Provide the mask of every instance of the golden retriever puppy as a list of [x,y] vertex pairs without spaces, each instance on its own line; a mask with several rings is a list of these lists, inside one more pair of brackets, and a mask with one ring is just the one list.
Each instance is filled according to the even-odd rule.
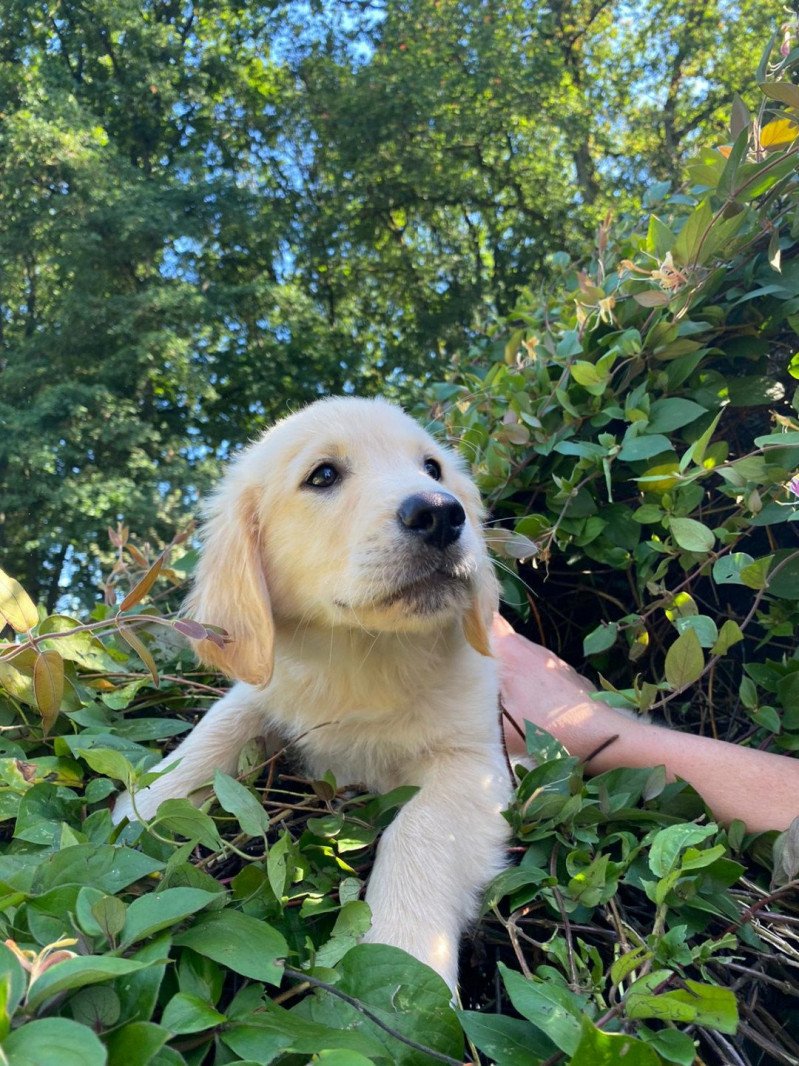
[[[234,774],[240,749],[253,736],[266,736],[276,747],[293,742],[311,775],[332,771],[339,785],[358,784],[380,793],[405,784],[420,787],[382,836],[366,896],[374,919],[365,940],[399,946],[434,968],[455,988],[459,935],[475,915],[481,888],[502,868],[508,829],[500,813],[510,791],[500,734],[497,673],[487,642],[497,587],[481,534],[480,496],[458,459],[399,409],[382,400],[336,398],[319,401],[279,422],[234,461],[207,507],[202,552],[187,610],[200,622],[223,627],[231,638],[221,647],[206,639],[196,642],[199,656],[238,682],[160,766],[177,765],[134,798],[139,816],[149,819],[166,797],[203,796],[216,768]],[[135,818],[129,795],[116,803],[114,819]]]

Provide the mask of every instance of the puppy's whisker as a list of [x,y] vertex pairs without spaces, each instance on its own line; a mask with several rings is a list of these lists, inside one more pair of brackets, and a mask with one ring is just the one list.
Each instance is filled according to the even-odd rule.
[[359,665],[359,670],[363,670],[369,657],[379,641],[380,634],[376,633],[374,636],[372,641],[368,647]]
[[496,567],[505,572],[512,577],[524,587],[532,596],[537,595],[530,584],[523,579],[513,567],[501,560],[493,556],[492,561]]

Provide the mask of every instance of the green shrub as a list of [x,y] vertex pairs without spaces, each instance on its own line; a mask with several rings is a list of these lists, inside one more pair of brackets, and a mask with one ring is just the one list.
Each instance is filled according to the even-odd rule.
[[[503,572],[504,598],[528,633],[598,676],[602,698],[614,707],[666,717],[672,725],[790,754],[799,749],[799,388],[799,182],[796,175],[799,90],[789,78],[798,56],[761,64],[762,104],[756,116],[734,101],[728,145],[704,146],[688,167],[684,192],[659,184],[646,197],[652,215],[603,224],[591,263],[574,264],[566,251],[551,256],[560,281],[547,291],[527,290],[490,339],[477,344],[446,382],[433,386],[435,420],[471,460],[491,512],[490,538]],[[654,1048],[664,1061],[693,1062],[693,1052],[674,1029],[651,1030],[638,1019],[688,1024],[708,1061],[790,1061],[791,1037],[776,1041],[777,1026],[752,1015],[758,979],[741,954],[765,958],[752,929],[741,927],[740,895],[745,867],[758,859],[773,867],[772,892],[796,902],[798,820],[768,856],[767,838],[745,838],[738,823],[726,835],[694,821],[701,809],[684,788],[672,793],[661,775],[618,771],[585,783],[580,765],[562,753],[538,753],[539,767],[521,780],[512,822],[525,851],[520,866],[495,884],[494,897],[515,948],[515,966],[534,978],[505,974],[506,992],[516,1010],[553,1038],[531,996],[548,995],[577,1017],[576,989],[590,997],[585,1012],[601,1030],[633,1032],[649,1045],[641,1060]],[[585,1020],[569,1042],[561,1031],[558,1048],[575,1062],[623,1060]],[[735,1019],[730,965],[751,976],[737,997],[743,1016]],[[681,1014],[689,1000],[699,1015]],[[582,932],[569,929],[576,911]],[[777,936],[777,956],[788,944]]]
[[433,388],[441,424],[471,459],[495,521],[488,538],[508,567],[504,599],[526,619],[532,610],[543,642],[575,648],[578,636],[586,659],[600,672],[609,702],[647,712],[681,700],[703,705],[710,716],[720,704],[737,707],[737,699],[712,700],[708,686],[722,682],[725,694],[745,663],[736,730],[790,751],[799,747],[799,660],[793,657],[799,595],[799,352],[799,184],[796,177],[799,89],[783,77],[763,83],[764,105],[755,117],[735,103],[729,146],[705,147],[688,168],[688,192],[669,196],[661,185],[648,196],[658,210],[633,228],[627,220],[600,228],[594,261],[577,267],[563,251],[552,256],[563,280],[552,292],[525,291],[492,342],[477,347],[451,380]]

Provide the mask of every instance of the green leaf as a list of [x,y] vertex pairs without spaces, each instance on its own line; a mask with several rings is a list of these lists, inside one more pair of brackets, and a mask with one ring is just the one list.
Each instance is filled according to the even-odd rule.
[[28,1005],[33,1011],[46,1000],[62,992],[132,974],[143,968],[146,964],[138,961],[110,956],[77,956],[50,966],[34,983],[28,997]]
[[635,521],[644,524],[653,524],[661,521],[665,513],[661,507],[656,504],[643,504],[634,511],[632,516]]
[[122,929],[125,923],[126,909],[125,904],[115,896],[105,895],[90,904],[91,916],[107,939],[113,940]]
[[693,1066],[696,1060],[696,1048],[694,1042],[688,1034],[674,1029],[662,1029],[655,1033],[644,1026],[641,1026],[639,1031],[644,1038],[663,1058],[680,1066]]
[[697,844],[718,832],[718,826],[713,823],[698,825],[691,823],[680,823],[661,830],[656,834],[650,846],[648,860],[650,868],[657,877],[664,877],[677,867],[680,854],[685,848]]
[[57,638],[50,640],[39,640],[40,649],[53,649],[58,651],[64,659],[76,662],[87,670],[112,671],[118,668],[118,664],[97,638],[88,632],[83,631],[73,632],[80,624],[77,620],[65,615],[56,614],[48,616],[39,625],[40,638],[50,634],[58,634]]
[[782,432],[776,432],[755,437],[754,443],[758,448],[779,446],[790,447],[795,447],[799,446],[799,430],[789,430]]
[[314,1057],[314,1063],[318,1062],[324,1066],[374,1066],[374,1061],[356,1052],[349,1049],[337,1049],[333,1050],[324,1050]]
[[794,548],[782,548],[775,553],[768,572],[768,590],[771,595],[791,601],[799,601],[799,555]]
[[671,451],[673,447],[671,441],[666,437],[660,434],[626,436],[618,454],[617,458],[626,462],[634,462],[649,459],[664,452]]
[[649,218],[646,246],[646,250],[661,262],[674,245],[675,236],[669,227],[652,213]]
[[147,964],[145,968],[131,975],[116,986],[121,1001],[122,1017],[127,1022],[148,1020],[153,1016],[161,987],[167,968],[172,944],[169,936],[162,935],[147,943],[134,952],[132,959]]
[[189,947],[197,953],[213,960],[241,975],[278,986],[282,978],[282,961],[288,953],[288,947],[282,935],[266,923],[235,910],[227,909],[220,912],[204,916],[191,928],[175,938],[174,943],[179,946]]
[[676,266],[684,266],[695,262],[700,263],[705,259],[704,247],[713,216],[709,201],[706,197],[688,217],[676,239],[675,243],[672,249],[672,256]]
[[[0,943],[0,984],[5,983],[3,999],[3,1008],[0,1012],[0,1016],[6,1025],[16,1010],[24,995],[27,987],[27,976],[14,952],[4,943]],[[0,1029],[0,1044],[6,1035]]]
[[[364,1055],[369,1062],[373,1056],[381,1061],[400,1062],[408,1059],[387,1059],[384,1044],[369,1033],[354,1030],[358,1019],[364,1016],[355,1014],[354,1008],[343,1005],[342,1016],[334,1016],[329,1023],[318,1023],[299,1014],[301,1008],[307,1013],[309,1009],[303,1005],[291,1012],[267,1000],[257,1011],[225,1026],[220,1034],[221,1041],[243,1059],[270,1065],[281,1052],[293,1052],[307,1056],[323,1051],[343,1050],[345,1054]],[[392,1049],[404,1046],[391,1041]],[[363,1022],[358,1028],[367,1029]]]
[[687,848],[680,864],[681,870],[688,870],[701,869],[710,865],[725,854],[727,850],[726,845],[720,844],[703,850],[699,850],[691,847]]
[[675,626],[680,634],[689,629],[693,630],[696,634],[702,648],[712,648],[719,636],[716,624],[708,615],[696,615],[675,619]]
[[601,374],[593,363],[577,360],[570,368],[571,375],[575,382],[584,388],[593,395],[603,395],[609,379],[607,374]]
[[759,87],[766,96],[786,104],[793,109],[799,108],[799,86],[787,80],[780,81],[763,81],[759,83]]
[[768,573],[774,558],[773,554],[756,560],[749,564],[741,568],[739,572],[740,582],[747,587],[756,590],[766,588]]
[[647,1044],[626,1034],[613,1034],[602,1031],[585,1018],[583,1024],[583,1035],[577,1048],[569,1062],[569,1066],[618,1066],[622,1063],[626,1066],[662,1066],[661,1060],[656,1052]]
[[740,575],[742,570],[753,562],[752,556],[742,552],[735,552],[717,559],[713,564],[712,573],[713,579],[716,584],[743,584]]
[[123,783],[128,787],[136,772],[129,760],[120,752],[112,749],[104,748],[92,748],[82,749],[78,748],[75,753],[78,757],[83,759],[95,772]]
[[763,706],[752,712],[752,718],[755,723],[773,733],[780,734],[782,727],[780,717],[775,709],[769,706]]
[[782,382],[774,380],[772,376],[764,374],[762,375],[744,375],[739,377],[731,378],[728,383],[728,396],[731,407],[748,407],[761,406],[779,403],[785,396],[785,387]]
[[722,626],[717,639],[711,648],[711,655],[724,655],[731,647],[744,639],[744,634],[737,622],[731,619],[726,619]]
[[530,1066],[532,1061],[549,1058],[557,1050],[554,1044],[528,1021],[495,1013],[471,1011],[456,1011],[457,1016],[468,1038],[497,1066]]
[[371,911],[366,901],[354,900],[344,905],[339,913],[329,939],[316,951],[315,966],[334,967],[341,959],[369,929],[371,924]]
[[39,891],[66,884],[89,885],[109,894],[114,894],[135,881],[164,868],[164,863],[131,848],[107,845],[80,844],[55,853],[39,865],[36,878],[36,886]]
[[556,353],[559,358],[564,359],[571,358],[581,353],[583,349],[578,330],[566,330],[557,345],[556,349]]
[[[336,988],[369,1007],[389,1026],[421,1044],[462,1061],[463,1033],[450,1004],[450,991],[440,976],[400,949],[379,944],[359,944],[348,952],[337,966]],[[318,991],[295,1010],[316,1023],[323,1023],[334,1030],[349,1030],[362,1034],[385,1049],[384,1056],[393,1066],[410,1066],[425,1061],[419,1054],[390,1036],[353,1007],[326,991]],[[329,1042],[320,1046],[333,1047]]]
[[214,776],[214,790],[221,808],[236,817],[244,833],[252,837],[264,836],[269,830],[269,820],[261,804],[249,789],[233,778],[217,769]]
[[180,992],[173,996],[164,1009],[161,1024],[173,1034],[185,1034],[199,1032],[214,1028],[227,1020],[226,1016],[216,1011],[210,1003],[193,994]]
[[733,197],[736,186],[736,181],[740,165],[746,154],[749,145],[750,135],[750,130],[748,126],[738,133],[726,162],[717,186],[717,195],[723,199],[729,199]]
[[704,553],[712,551],[715,543],[715,536],[709,528],[699,521],[684,517],[670,517],[669,522],[669,528],[677,545],[687,551]]
[[113,988],[107,985],[98,984],[91,986],[87,986],[70,997],[69,1007],[74,1020],[88,1026],[98,1032],[112,1027],[119,1021],[121,1010],[119,997]]
[[733,140],[751,123],[751,116],[746,106],[740,96],[737,93],[733,95],[730,122],[730,132]]
[[122,933],[122,943],[125,947],[149,937],[155,933],[184,920],[220,898],[218,894],[191,887],[176,887],[146,894],[136,899],[129,905]]
[[96,1035],[87,1027],[65,1018],[47,1018],[29,1022],[10,1033],[3,1043],[2,1049],[10,1066],[76,1066],[106,1066],[107,1061],[106,1050]]
[[291,838],[288,832],[284,832],[276,843],[270,847],[267,857],[267,876],[271,887],[277,899],[281,900],[285,892],[287,876],[287,856],[292,843]]
[[591,655],[597,654],[608,649],[614,645],[616,641],[618,632],[618,627],[617,623],[603,623],[595,629],[590,632],[583,640],[583,654],[587,657]]
[[651,405],[648,428],[649,433],[669,433],[695,421],[700,417],[707,414],[706,409],[695,402],[687,399],[670,397],[654,401]]
[[776,694],[783,709],[788,712],[795,712],[799,711],[799,670],[796,670],[782,677],[777,684]]
[[575,1053],[582,1037],[581,1020],[585,1009],[583,1001],[563,987],[553,982],[526,978],[500,963],[499,969],[509,996],[515,1009],[546,1035],[561,1050],[571,1055]]
[[629,974],[651,958],[653,953],[644,946],[638,946],[620,956],[611,966],[610,973],[611,980],[614,985],[620,984]]
[[160,804],[155,818],[151,824],[167,829],[178,836],[199,843],[213,851],[221,850],[223,844],[215,823],[211,817],[195,807],[186,799],[168,799]]
[[170,1035],[166,1028],[148,1021],[136,1021],[123,1026],[108,1035],[109,1066],[149,1066],[157,1052],[164,1046]]
[[685,979],[683,988],[653,994],[652,990],[672,976],[670,971],[662,970],[653,972],[632,985],[625,998],[625,1012],[630,1019],[654,1019],[702,1026],[732,1035],[737,1031],[738,1019],[737,1006],[734,993],[730,990]]
[[745,708],[751,710],[757,707],[758,701],[757,689],[755,684],[750,677],[742,677],[739,687],[739,697]]
[[787,884],[796,879],[799,874],[799,818],[795,818],[784,832],[780,834],[774,843],[773,850],[773,859],[774,871],[772,881],[772,886],[779,887]]
[[694,630],[688,629],[680,635],[667,651],[665,662],[665,673],[668,684],[674,690],[680,689],[696,681],[701,675],[704,668],[704,657],[698,637]]

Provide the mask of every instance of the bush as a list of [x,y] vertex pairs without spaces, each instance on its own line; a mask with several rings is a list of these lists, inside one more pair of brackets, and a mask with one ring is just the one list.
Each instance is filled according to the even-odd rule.
[[[608,702],[643,712],[662,709],[679,698],[714,717],[719,705],[728,707],[712,727],[792,751],[799,747],[799,661],[791,657],[799,614],[799,477],[799,352],[799,186],[795,177],[797,125],[788,113],[767,108],[751,118],[739,102],[733,112],[732,145],[705,149],[688,169],[689,193],[669,196],[661,185],[649,193],[662,207],[639,227],[603,225],[593,263],[578,269],[564,252],[553,255],[563,281],[553,293],[525,292],[493,343],[479,348],[451,380],[434,388],[442,429],[460,441],[473,464],[496,523],[488,537],[505,563],[521,560],[518,570],[506,567],[505,600],[525,618],[533,616],[543,642],[558,641],[576,656],[578,638],[588,662],[599,671]],[[764,83],[765,103],[788,100],[799,113],[799,87],[782,80]],[[746,675],[737,699],[710,699],[708,685],[730,685],[744,663]]]
[[[493,516],[489,536],[503,569],[504,597],[529,634],[596,675],[605,702],[628,711],[665,716],[674,726],[784,753],[799,750],[799,665],[795,637],[799,623],[799,353],[799,185],[796,174],[799,90],[787,77],[797,55],[771,65],[767,55],[759,71],[762,105],[754,116],[736,99],[730,125],[730,144],[703,148],[687,169],[687,191],[669,195],[666,184],[649,190],[649,217],[602,225],[590,264],[573,264],[565,251],[551,256],[561,281],[550,292],[523,292],[514,310],[434,392],[437,423],[470,457]],[[585,784],[580,766],[559,752],[522,779],[513,824],[526,849],[520,867],[495,886],[494,898],[504,897],[508,930],[534,937],[539,991],[568,984],[576,1017],[575,989],[597,996],[600,1006],[587,1012],[601,1028],[633,1030],[667,1061],[692,1061],[692,1051],[670,1030],[668,1048],[632,1017],[685,1023],[684,1000],[700,1009],[688,1031],[705,1026],[703,1058],[758,1062],[753,1043],[781,1062],[788,1051],[774,1042],[771,1022],[750,1012],[756,992],[747,984],[739,1023],[709,1018],[734,982],[747,949],[763,964],[765,945],[741,924],[742,861],[770,860],[766,839],[744,838],[741,824],[715,836],[715,827],[685,824],[700,810],[663,786],[663,777],[618,772]],[[772,889],[785,898],[797,885],[797,824],[776,843]],[[539,1011],[520,1006],[518,974],[506,988],[514,1007],[546,1032]],[[513,938],[520,967],[528,973],[528,943]],[[598,1061],[604,1038],[583,1034]],[[588,936],[568,932],[574,911]],[[717,1033],[739,1032],[734,1051]],[[700,993],[689,982],[700,976],[710,982]],[[682,988],[679,1006],[668,990]]]
[[[666,784],[662,770],[620,770],[587,780],[583,766],[545,735],[530,734],[537,769],[519,772],[519,793],[509,812],[519,862],[490,886],[483,922],[464,959],[464,1009],[453,1010],[441,979],[396,949],[355,944],[369,917],[359,895],[376,835],[407,796],[354,797],[338,793],[333,780],[303,782],[253,746],[243,753],[237,777],[216,774],[213,800],[198,811],[185,801],[168,801],[149,824],[114,828],[107,804],[116,789],[147,781],[147,768],[219,690],[191,661],[169,603],[193,561],[177,539],[171,554],[154,559],[116,531],[119,558],[107,600],[88,621],[40,614],[12,578],[0,575],[1,611],[17,635],[0,644],[0,891],[2,899],[0,1042],[8,1062],[174,1066],[243,1062],[351,1066],[479,1061],[518,1066],[540,1063],[658,1063],[795,1061],[795,917],[789,913],[799,851],[796,832],[747,837],[740,823],[721,830],[686,783]],[[556,255],[562,281],[555,293],[524,293],[511,318],[434,394],[442,427],[462,440],[493,509],[492,543],[506,561],[505,597],[539,634],[576,658],[580,643],[610,702],[643,712],[679,714],[679,723],[751,744],[795,751],[799,734],[799,663],[793,648],[799,580],[794,472],[799,464],[794,328],[799,312],[799,195],[795,171],[799,90],[785,76],[796,56],[764,69],[765,109],[752,118],[736,103],[730,148],[704,148],[690,170],[687,195],[652,190],[653,215],[640,227],[624,222],[601,229],[595,262],[580,270]]]

